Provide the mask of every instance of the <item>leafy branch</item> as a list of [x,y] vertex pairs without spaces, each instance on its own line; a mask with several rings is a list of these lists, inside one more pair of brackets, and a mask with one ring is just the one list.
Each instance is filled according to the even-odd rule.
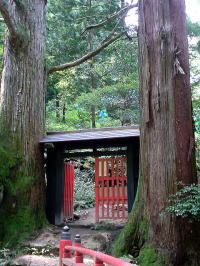
[[200,222],[200,184],[193,184],[188,186],[184,185],[181,181],[177,184],[182,186],[182,187],[177,193],[170,195],[170,196],[169,200],[170,206],[165,209],[165,211],[160,215],[165,215],[168,213],[177,216],[177,217],[188,218],[188,221],[191,222],[197,221]]
[[129,10],[138,6],[138,4],[133,4],[135,5],[130,5],[113,14],[109,16],[104,20],[97,24],[90,25],[86,27],[86,28],[82,33],[82,35],[87,31],[92,29],[101,27],[106,24],[111,20],[112,20],[117,17],[123,15],[123,14],[128,12]]
[[90,52],[77,60],[72,62],[56,66],[50,69],[49,68],[48,74],[50,74],[59,71],[65,70],[79,65],[83,63],[92,58],[98,54],[104,49],[110,45],[112,43],[120,38],[125,32],[123,32],[118,34],[114,37],[105,42],[96,49],[91,52]]

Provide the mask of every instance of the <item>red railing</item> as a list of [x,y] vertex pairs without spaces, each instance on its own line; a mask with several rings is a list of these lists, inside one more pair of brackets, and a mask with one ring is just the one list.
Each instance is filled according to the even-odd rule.
[[129,263],[118,258],[113,257],[106,254],[88,249],[81,246],[81,239],[79,235],[76,235],[75,242],[73,246],[72,245],[71,236],[70,232],[66,232],[68,228],[65,227],[63,232],[61,236],[60,245],[60,262],[59,266],[87,266],[86,261],[84,264],[84,255],[92,258],[94,262],[93,266],[105,266],[104,262],[105,263],[112,266],[131,266],[134,264]]

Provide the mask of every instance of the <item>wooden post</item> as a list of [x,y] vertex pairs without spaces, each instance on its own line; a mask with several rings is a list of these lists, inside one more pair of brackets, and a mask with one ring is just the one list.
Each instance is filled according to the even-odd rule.
[[73,257],[71,255],[71,251],[67,250],[65,250],[65,246],[71,246],[72,244],[71,237],[71,233],[69,231],[69,227],[67,226],[66,225],[63,229],[63,231],[61,235],[59,250],[59,266],[62,266],[63,265],[62,260],[64,258],[69,258]]
[[137,190],[138,181],[139,171],[139,137],[133,139],[131,143],[127,146],[128,154],[127,160],[128,182],[128,212],[130,213],[134,202]]
[[56,186],[55,190],[56,195],[55,204],[55,225],[59,225],[63,223],[63,207],[64,187],[64,164],[63,153],[64,149],[62,146],[58,145],[56,145],[55,148],[54,153],[55,151],[55,162],[54,162],[56,165],[56,176],[55,174],[56,182]]
[[[83,254],[77,251],[76,250],[74,254],[75,256],[75,263],[83,263]],[[75,238],[74,245],[76,247],[82,247],[81,242],[81,238],[79,234],[77,234]]]
[[52,147],[47,149],[47,168],[46,172],[47,176],[47,190],[46,211],[47,217],[50,223],[57,225],[58,225],[62,224],[63,220],[63,207],[64,185],[64,167],[63,152],[63,148],[58,145],[57,144],[54,148]]
[[46,198],[46,215],[48,220],[51,224],[55,224],[55,209],[56,193],[56,189],[55,191],[56,185],[56,177],[55,179],[56,173],[56,166],[55,162],[56,158],[55,155],[55,151],[52,145],[46,149],[47,154],[46,167],[46,177],[47,181]]

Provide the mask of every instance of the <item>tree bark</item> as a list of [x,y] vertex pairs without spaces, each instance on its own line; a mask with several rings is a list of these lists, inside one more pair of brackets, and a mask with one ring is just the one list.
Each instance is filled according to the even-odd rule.
[[[199,265],[199,252],[197,248],[199,245],[199,239],[194,235],[197,233],[195,224],[189,224],[186,220],[169,216],[160,216],[161,212],[167,207],[167,201],[170,194],[175,193],[178,189],[177,182],[181,181],[186,184],[190,184],[196,182],[196,177],[194,169],[194,138],[192,128],[191,99],[188,53],[188,48],[185,21],[185,1],[173,0],[152,1],[150,0],[139,0],[139,60],[141,116],[140,133],[140,185],[138,191],[138,197],[132,211],[132,216],[127,227],[132,234],[131,238],[126,228],[119,241],[124,241],[128,248],[125,252],[130,252],[134,254],[134,246],[140,249],[147,246],[154,247],[160,257],[165,253],[169,260],[163,260],[161,265]],[[140,227],[145,224],[145,230]]]
[[59,121],[60,119],[60,102],[58,96],[56,98],[56,120]]
[[[45,90],[46,76],[44,66],[45,40],[45,0],[26,0],[23,7],[15,3],[17,1],[9,1],[8,4],[9,13],[17,28],[20,38],[13,36],[13,32],[9,30],[6,36],[4,51],[4,63],[1,83],[0,100],[0,121],[1,123],[0,134],[6,136],[5,142],[9,145],[15,147],[16,156],[20,156],[20,166],[12,169],[12,176],[9,176],[14,188],[18,182],[22,182],[23,190],[20,186],[18,191],[13,194],[7,191],[6,196],[1,207],[5,211],[8,220],[15,213],[17,218],[17,212],[26,207],[30,209],[30,215],[24,223],[30,223],[30,221],[35,219],[34,224],[40,223],[38,216],[40,212],[44,207],[44,189],[43,158],[39,144],[39,140],[43,137],[44,131],[44,120]],[[18,232],[26,229],[17,227]],[[6,221],[5,216],[1,217]]]
[[63,107],[63,108],[62,112],[63,110],[62,115],[62,121],[65,122],[66,120],[66,105],[64,102]]

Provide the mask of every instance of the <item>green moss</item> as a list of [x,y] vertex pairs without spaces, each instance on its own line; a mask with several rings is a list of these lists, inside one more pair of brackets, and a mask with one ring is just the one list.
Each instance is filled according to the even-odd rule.
[[138,262],[140,266],[162,266],[161,262],[156,253],[154,249],[152,248],[145,248],[141,250],[138,258]]
[[[117,257],[122,257],[120,256],[126,255],[130,253],[129,250],[131,242],[132,244],[131,237],[134,233],[134,228],[133,228],[131,223],[127,223],[127,224],[123,230],[121,232],[118,238],[115,242],[112,247],[112,254]],[[126,243],[128,242],[129,244]]]
[[40,194],[38,183],[37,184],[39,175],[33,176],[34,171],[33,164],[28,167],[27,164],[24,168],[22,152],[20,152],[20,147],[18,143],[11,142],[12,138],[7,138],[4,136],[0,135],[0,197],[0,241],[1,239],[0,245],[9,247],[18,245],[30,235],[35,230],[45,225],[46,221],[42,197],[40,204],[38,198]]
[[22,171],[21,173],[20,170],[17,174],[17,178],[15,183],[14,190],[14,191],[16,195],[17,191],[20,191],[21,193],[27,190],[27,188],[33,185],[35,180],[34,180],[33,176],[25,175],[24,175]]
[[[25,206],[27,207],[22,207],[17,210],[16,213],[14,213],[5,219],[5,223],[1,218],[0,223],[0,235],[3,239],[2,246],[11,247],[20,245],[23,241],[27,239],[33,231],[44,226],[46,220],[43,213],[34,214],[33,210],[31,210],[29,206]],[[1,215],[5,214],[5,212],[0,212],[0,216]]]
[[131,212],[129,216],[128,222],[121,232],[118,238],[113,245],[112,250],[112,254],[117,257],[119,257],[130,254],[137,258],[139,251],[143,245],[144,243],[148,238],[148,223],[146,219],[145,221],[144,211],[144,207],[142,201],[139,200],[140,196],[140,188],[139,186],[138,190],[134,204]]
[[3,231],[2,233],[4,237],[3,240],[4,238],[3,246],[13,246],[19,243],[25,239],[30,233],[34,231],[36,227],[34,223],[34,219],[30,218],[33,215],[31,211],[28,207],[19,209],[17,213],[10,216],[7,220],[2,226]]
[[0,142],[0,182],[1,186],[5,187],[8,193],[13,193],[11,192],[15,189],[14,188],[12,184],[11,178],[8,178],[11,176],[11,172],[19,165],[20,161],[20,157],[19,153],[12,143],[11,145],[7,145],[7,142],[4,143]]
[[138,246],[141,247],[143,246],[144,242],[147,242],[149,237],[148,234],[148,223],[146,218],[144,217],[146,216],[142,216],[142,217],[139,223],[139,227],[138,232],[139,230],[139,235],[141,236],[139,242],[138,241]]

